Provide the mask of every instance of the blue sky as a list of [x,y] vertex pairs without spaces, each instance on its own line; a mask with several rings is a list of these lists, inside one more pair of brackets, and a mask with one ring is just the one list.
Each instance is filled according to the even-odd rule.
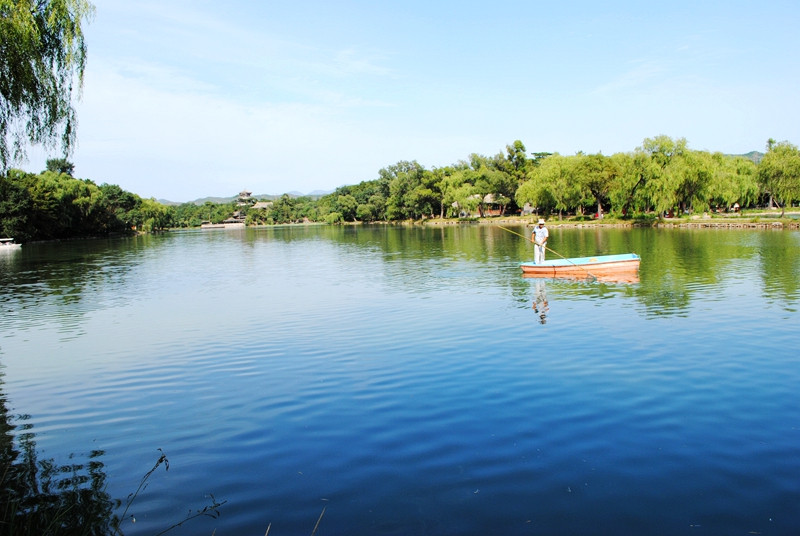
[[[800,4],[794,1],[649,3],[628,1],[592,2],[483,1],[318,1],[94,0],[97,15],[87,27],[88,61],[84,91],[79,105],[78,145],[71,157],[77,177],[115,184],[144,197],[186,201],[207,196],[231,196],[246,188],[259,195],[326,190],[377,178],[379,169],[403,160],[414,160],[431,169],[467,159],[472,152],[492,156],[519,138],[529,151],[612,153],[633,151],[646,138],[662,134],[686,138],[691,148],[732,154],[764,149],[768,137],[800,144]],[[49,155],[35,148],[23,168],[38,173]]]

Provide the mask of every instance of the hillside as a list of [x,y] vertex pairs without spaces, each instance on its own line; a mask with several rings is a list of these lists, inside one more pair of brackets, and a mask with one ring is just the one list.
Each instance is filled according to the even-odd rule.
[[730,156],[738,156],[746,158],[751,160],[758,165],[763,158],[765,154],[758,151],[751,151],[745,154],[735,155],[727,155]]
[[[295,191],[284,194],[256,194],[251,197],[261,200],[274,200],[278,199],[284,195],[288,195],[293,198],[300,197],[310,197],[316,199],[333,192],[329,191],[316,190],[307,194]],[[234,195],[229,197],[208,197],[196,199],[188,202],[197,205],[202,205],[208,202],[215,204],[226,204],[236,201],[238,196]],[[162,199],[156,200],[163,205],[174,206],[180,205],[187,202],[179,202]]]

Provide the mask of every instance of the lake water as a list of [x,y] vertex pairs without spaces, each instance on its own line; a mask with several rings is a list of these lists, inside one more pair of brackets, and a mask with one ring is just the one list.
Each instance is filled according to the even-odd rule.
[[125,500],[164,450],[171,464],[153,473],[122,524],[127,535],[155,534],[209,503],[209,495],[224,502],[219,517],[194,519],[169,534],[264,535],[310,535],[324,507],[317,534],[362,535],[407,534],[609,534],[796,534],[800,532],[800,239],[798,231],[649,229],[551,229],[550,247],[566,256],[637,252],[642,258],[638,284],[522,279],[517,263],[533,259],[529,242],[496,226],[466,225],[445,227],[281,227],[239,231],[192,231],[123,239],[25,245],[19,252],[0,256],[0,390],[10,415],[24,415],[27,431],[34,434],[40,458],[67,464],[100,449],[110,495]]

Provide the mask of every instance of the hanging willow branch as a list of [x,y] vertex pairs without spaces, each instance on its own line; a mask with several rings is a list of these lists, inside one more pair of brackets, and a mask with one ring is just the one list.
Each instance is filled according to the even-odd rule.
[[86,0],[0,0],[0,171],[5,171],[12,161],[24,159],[29,144],[43,145],[48,148],[61,147],[65,155],[69,153],[75,143],[76,113],[72,101],[80,97],[86,63],[86,46],[81,24],[94,16],[94,6]]

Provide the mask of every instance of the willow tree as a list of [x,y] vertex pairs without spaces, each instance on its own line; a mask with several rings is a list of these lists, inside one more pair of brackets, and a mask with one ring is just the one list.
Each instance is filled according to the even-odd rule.
[[82,26],[93,14],[94,6],[86,0],[0,0],[0,170],[5,171],[13,161],[24,159],[28,144],[41,145],[49,149],[60,147],[66,157],[74,144],[75,138],[76,114],[73,102],[80,94],[86,62],[86,48]]
[[650,156],[640,148],[631,153],[616,153],[610,157],[618,173],[617,179],[613,181],[608,195],[611,202],[612,210],[619,215],[627,216],[644,214],[649,210],[650,202],[645,193],[648,182],[655,174],[653,170],[659,166],[652,162]]
[[560,219],[563,212],[577,207],[581,199],[580,189],[575,178],[576,158],[563,156],[556,153],[540,161],[540,165],[533,168],[528,174],[528,180],[517,189],[515,199],[519,207],[528,202],[533,206],[550,211],[557,211]]
[[452,167],[450,171],[444,175],[441,183],[442,199],[442,206],[445,213],[456,216],[460,216],[462,211],[471,213],[478,208],[479,201],[474,194],[474,186],[475,174],[473,170],[465,165],[458,165],[458,167]]
[[756,177],[756,165],[752,160],[739,156],[726,156],[719,152],[715,152],[711,156],[715,163],[714,176],[709,189],[709,202],[717,207],[723,207],[728,211],[736,202],[742,207],[750,206],[758,200],[759,189]]
[[609,195],[619,177],[619,171],[616,167],[615,160],[598,153],[590,155],[580,154],[576,156],[576,179],[584,192],[584,198],[591,201],[596,208],[596,212],[599,218],[603,213],[603,202],[609,200]]
[[673,161],[675,181],[674,185],[676,200],[682,211],[687,209],[691,212],[706,210],[709,205],[710,190],[716,173],[716,163],[711,154],[706,151],[699,151],[687,150],[680,159]]
[[781,218],[784,214],[786,203],[790,203],[795,200],[800,199],[800,149],[787,141],[777,143],[771,138],[768,142],[768,151],[758,166],[758,176],[760,184],[768,194],[781,202]]
[[651,163],[647,168],[649,176],[644,187],[644,192],[653,209],[660,214],[666,211],[674,209],[679,201],[678,190],[684,181],[686,166],[687,143],[685,138],[673,140],[667,136],[662,135],[654,138],[646,138],[640,150],[649,155]]

